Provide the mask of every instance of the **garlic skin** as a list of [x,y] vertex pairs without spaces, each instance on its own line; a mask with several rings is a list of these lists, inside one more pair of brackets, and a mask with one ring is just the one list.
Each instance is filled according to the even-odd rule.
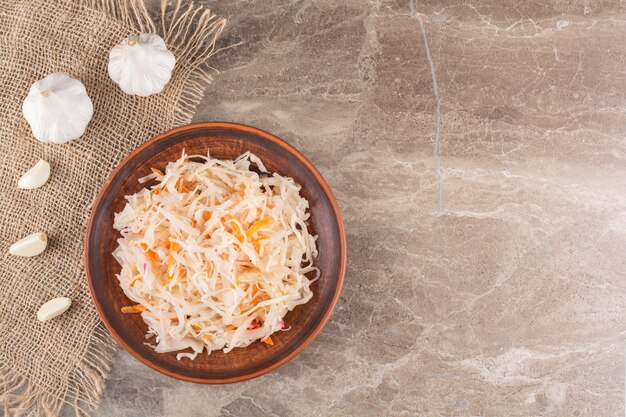
[[84,132],[93,115],[93,105],[82,82],[59,72],[50,75],[34,83],[23,103],[23,114],[29,124],[36,139],[46,143],[62,144],[79,138]]
[[37,313],[37,319],[42,322],[44,322],[58,316],[68,310],[72,302],[70,298],[64,297],[59,297],[48,301],[42,305],[39,309]]
[[176,60],[174,56],[168,49],[163,39],[155,34],[143,34],[139,36],[130,36],[126,38],[119,44],[112,48],[109,57],[108,72],[112,80],[119,85],[123,92],[132,95],[147,96],[161,92],[170,79]]
[[34,166],[21,176],[21,177],[18,181],[18,187],[22,189],[34,189],[43,186],[48,180],[50,176],[51,169],[49,163],[41,159],[34,165]]
[[15,256],[30,257],[36,256],[44,252],[47,247],[47,236],[43,233],[34,233],[22,239],[10,246],[9,251],[10,254]]

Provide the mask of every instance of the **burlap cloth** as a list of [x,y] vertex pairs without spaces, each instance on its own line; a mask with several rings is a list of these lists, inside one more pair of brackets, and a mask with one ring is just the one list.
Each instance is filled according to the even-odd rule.
[[[115,345],[99,320],[88,293],[83,266],[83,239],[92,201],[109,173],[130,151],[159,132],[188,123],[210,77],[205,71],[208,58],[215,52],[215,40],[226,23],[208,11],[187,4],[164,6],[154,23],[140,0],[19,1],[0,0],[0,153],[2,160],[0,171],[0,407],[0,415],[57,416],[65,404],[75,408],[77,415],[85,415],[98,404]],[[94,106],[94,115],[83,137],[66,145],[43,144],[35,140],[22,114],[22,103],[32,82],[59,70],[84,82]],[[147,32],[160,34],[177,59],[173,77],[162,93],[145,99],[126,95],[110,80],[107,71],[109,49],[128,35]],[[33,232],[45,232],[49,238],[49,247],[43,254],[33,258],[18,258],[7,254],[10,244]],[[47,160],[52,166],[52,176],[45,186],[35,190],[19,190],[16,180],[40,158]],[[36,311],[46,300],[65,295],[73,300],[72,308],[62,316],[43,324],[36,320]]]

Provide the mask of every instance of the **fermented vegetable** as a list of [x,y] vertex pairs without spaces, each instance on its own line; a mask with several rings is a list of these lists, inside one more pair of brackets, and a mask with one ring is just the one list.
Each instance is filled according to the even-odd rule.
[[124,309],[127,314],[140,314],[148,326],[148,338],[154,336],[157,344],[151,344],[157,352],[170,352],[191,348],[193,352],[180,352],[177,357],[195,358],[198,353],[224,349],[226,353],[237,347],[245,347],[258,340],[272,345],[281,339],[269,336],[285,328],[285,314],[312,298],[311,284],[320,274],[314,262],[317,255],[316,238],[308,232],[309,203],[300,193],[301,187],[291,178],[269,173],[259,158],[248,152],[231,161],[220,160],[205,156],[183,154],[178,160],[168,163],[164,171],[154,168],[149,175],[140,179],[141,183],[151,185],[128,197],[124,209],[115,215],[114,226],[121,234],[114,256],[123,268],[118,277],[122,289],[131,302]]

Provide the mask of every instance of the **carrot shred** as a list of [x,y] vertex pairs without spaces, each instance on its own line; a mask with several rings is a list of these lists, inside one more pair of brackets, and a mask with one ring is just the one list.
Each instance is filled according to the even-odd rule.
[[174,264],[174,259],[171,253],[168,255],[167,270],[167,274],[170,279],[173,277],[174,273],[173,269],[172,271],[172,267]]
[[140,313],[147,310],[146,306],[139,304],[135,304],[137,305],[129,306],[125,306],[121,308],[121,312],[126,314],[129,313]]
[[253,285],[253,290],[252,288],[251,296],[253,300],[255,299],[259,291],[259,287],[258,289],[257,285]]
[[[245,235],[241,229],[233,216],[227,214],[220,219],[224,224],[229,232],[238,239],[239,242],[243,243],[245,239]],[[233,225],[237,226],[236,229]]]
[[163,176],[165,174],[162,171],[156,168],[151,168],[151,171],[155,174]]
[[206,222],[211,219],[211,213],[205,211],[202,215],[202,219]]
[[260,289],[258,286],[258,284],[254,284],[251,293],[251,300],[249,303],[250,305],[255,306],[260,300],[259,301],[260,293]]
[[182,177],[178,180],[177,184],[177,188],[179,192],[189,192],[189,189],[184,185],[184,181]]
[[237,327],[232,325],[228,325],[227,328],[231,330],[236,330],[237,328]]
[[[233,222],[235,221],[230,221],[230,223],[236,226],[237,226],[237,234],[233,233],[238,240],[243,243],[245,239],[244,235],[241,232],[241,230],[238,224],[239,223]],[[233,231],[235,231],[235,229],[233,226]]]
[[159,259],[156,253],[150,249],[146,243],[143,242],[139,245],[146,254],[149,259],[156,262],[160,260]]
[[130,283],[130,284],[128,285],[133,286],[135,282],[139,281],[143,281],[143,278],[140,276],[136,276]]
[[174,276],[174,272],[172,268],[175,262],[174,258],[172,254],[173,253],[177,252],[177,251],[179,247],[176,242],[170,241],[169,242],[169,249],[170,253],[168,255],[167,270],[167,274],[170,279]]
[[271,336],[269,336],[264,340],[263,341],[263,342],[271,346],[275,345],[274,344],[273,340],[272,340]]
[[159,195],[161,190],[159,189],[161,188],[155,188],[153,191],[153,192],[155,195]]
[[252,237],[259,229],[271,223],[272,219],[269,217],[266,218],[258,221],[253,224],[245,233],[247,237],[248,238]]

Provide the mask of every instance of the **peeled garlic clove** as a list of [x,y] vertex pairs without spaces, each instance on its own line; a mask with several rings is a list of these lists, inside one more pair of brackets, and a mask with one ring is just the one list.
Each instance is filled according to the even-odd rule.
[[143,34],[139,36],[130,36],[126,38],[119,44],[112,48],[109,57],[108,72],[112,80],[127,94],[142,96],[147,96],[161,92],[170,79],[176,60],[174,56],[168,49],[163,39],[155,34]]
[[29,124],[36,139],[45,142],[61,144],[78,138],[83,135],[93,114],[93,105],[82,82],[63,73],[54,73],[34,83],[23,103],[23,114]]
[[42,159],[40,159],[37,163],[20,178],[18,182],[18,187],[24,189],[34,189],[40,187],[46,183],[50,176],[50,166],[47,162]]
[[47,245],[47,236],[43,233],[34,233],[20,240],[12,245],[9,249],[9,253],[16,256],[31,257],[36,256],[40,254],[46,249]]
[[39,309],[37,313],[37,317],[40,321],[44,322],[53,318],[63,313],[68,310],[71,305],[71,299],[66,297],[58,297],[60,298],[55,298],[43,304]]

